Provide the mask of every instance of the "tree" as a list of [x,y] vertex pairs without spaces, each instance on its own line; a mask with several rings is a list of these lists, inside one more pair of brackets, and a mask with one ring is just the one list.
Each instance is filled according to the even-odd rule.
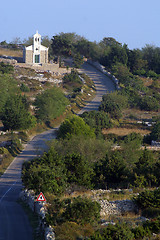
[[148,68],[149,70],[153,70],[155,72],[159,74],[160,72],[160,48],[153,45],[151,45],[147,44],[142,50],[142,55],[144,60],[147,60],[148,64]]
[[126,97],[121,95],[116,92],[112,93],[111,93],[103,96],[102,99],[101,105],[99,106],[99,110],[102,111],[109,113],[112,118],[119,119],[121,116],[121,110],[126,107],[127,107],[128,101]]
[[155,98],[151,96],[146,96],[142,97],[139,105],[140,105],[141,110],[154,111],[158,111],[159,107],[159,103],[156,98]]
[[31,36],[29,37],[27,38],[29,39],[25,39],[24,38],[23,43],[25,46],[33,45],[33,37]]
[[153,140],[160,141],[160,121],[158,121],[153,127],[152,131],[150,135],[151,135],[151,139]]
[[107,128],[111,127],[111,124],[110,119],[107,113],[106,113],[102,111],[91,111],[89,112],[85,112],[81,115],[79,116],[82,117],[84,119],[85,123],[89,125],[90,127],[95,129],[95,132],[97,136],[102,134],[101,133],[101,132],[103,128]]
[[118,151],[114,151],[113,153],[109,154],[106,155],[105,159],[103,159],[95,164],[95,171],[96,177],[95,175],[94,179],[96,186],[101,187],[106,187],[106,185],[110,187],[116,186],[120,184],[124,179],[126,175],[126,167],[122,154]]
[[63,34],[61,34],[53,36],[51,45],[53,53],[53,55],[54,55],[58,56],[58,63],[59,61],[59,57],[62,56],[69,56],[71,52],[71,50],[72,44],[70,39],[68,38]]
[[68,105],[68,101],[67,99],[64,95],[62,91],[58,88],[57,87],[53,87],[52,89],[47,90],[42,93],[37,95],[34,104],[36,108],[36,110],[35,108],[36,116],[39,120],[45,121],[49,121],[61,115],[65,110],[67,103]]
[[68,139],[59,139],[55,141],[55,140],[50,143],[50,146],[54,146],[53,147],[59,155],[64,156],[68,154],[72,154],[73,153],[78,154],[84,157],[88,162],[92,163],[101,159],[105,157],[107,150],[109,151],[111,147],[111,143],[109,142],[104,141],[103,139],[99,139],[87,137],[84,138],[83,134],[78,136],[72,136],[72,138]]
[[74,153],[65,156],[65,161],[64,159],[65,165],[66,165],[68,182],[77,184],[81,186],[85,186],[91,188],[92,185],[91,182],[94,174],[93,169],[89,163],[86,158],[85,158],[79,154],[74,154]]
[[135,167],[135,164],[138,160],[140,156],[141,152],[140,153],[140,148],[142,144],[143,138],[140,134],[136,133],[132,132],[134,133],[129,134],[125,137],[123,141],[120,142],[120,143],[122,150],[122,155],[127,168],[132,172],[134,167]]
[[61,193],[65,190],[67,178],[66,180],[66,171],[65,167],[64,162],[60,156],[52,149],[50,149],[48,153],[44,153],[42,157],[28,162],[24,163],[22,171],[22,180],[25,186],[29,189],[33,189],[36,193],[43,192],[48,192],[56,194],[60,194]]
[[61,125],[58,131],[58,138],[66,138],[70,139],[72,136],[77,135],[77,136],[82,135],[87,137],[88,136],[93,137],[94,139],[95,135],[94,130],[89,127],[84,121],[83,119],[78,116],[74,116],[65,120]]
[[80,68],[80,67],[83,63],[83,59],[79,53],[78,53],[74,55],[73,57],[74,61],[74,64],[75,68]]
[[129,71],[129,70],[126,65],[125,65],[121,63],[116,63],[116,64],[112,66],[112,70],[114,74],[118,79],[120,82],[121,83],[126,85],[130,85],[130,78],[132,75]]
[[1,113],[2,109],[6,102],[7,98],[11,95],[16,92],[18,92],[18,89],[17,84],[14,78],[7,74],[1,74],[0,72],[0,111]]
[[4,106],[2,114],[2,122],[3,124],[5,129],[10,130],[8,129],[14,130],[27,129],[30,127],[34,126],[36,122],[35,117],[31,115],[28,111],[28,106],[26,98],[20,95],[11,95],[7,100],[5,105]]
[[153,157],[153,153],[152,152],[145,149],[142,153],[142,154],[139,159],[137,163],[136,162],[136,167],[134,171],[136,173],[135,176],[135,183],[141,179],[142,183],[143,181],[144,183],[143,187],[147,185],[151,187],[152,185],[154,186],[156,184],[157,180],[154,173],[155,167],[155,161]]

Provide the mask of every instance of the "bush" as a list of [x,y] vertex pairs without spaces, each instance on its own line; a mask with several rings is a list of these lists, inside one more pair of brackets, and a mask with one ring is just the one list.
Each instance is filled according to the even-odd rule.
[[74,135],[76,136],[71,136],[73,137],[68,140],[69,139],[61,139],[52,141],[51,145],[51,147],[52,145],[59,155],[64,156],[68,154],[73,154],[71,153],[79,154],[85,158],[88,162],[92,163],[101,159],[105,157],[106,153],[107,150],[110,149],[111,143],[109,142],[107,142],[102,139],[91,138],[89,137],[83,138],[85,137],[83,135],[79,136]]
[[7,73],[5,74],[12,73],[14,71],[14,67],[13,66],[9,64],[5,64],[4,62],[0,62],[0,72],[4,73],[3,74]]
[[74,201],[72,202],[67,206],[65,211],[63,215],[66,220],[76,222],[82,224],[97,222],[100,218],[100,204],[89,199],[79,197],[72,200]]
[[141,100],[139,104],[139,105],[141,109],[141,110],[154,111],[158,111],[159,107],[159,102],[156,100],[157,99],[151,96],[146,96],[142,98],[141,99]]
[[99,107],[99,110],[102,111],[109,113],[112,118],[118,119],[120,118],[122,114],[121,113],[122,109],[126,108],[128,104],[128,101],[126,97],[118,94],[117,92],[113,92],[115,93],[111,93],[103,96],[101,104]]
[[152,131],[150,135],[151,139],[154,140],[159,141],[160,139],[160,121],[158,121],[153,127]]
[[142,227],[144,226],[137,226],[136,228],[132,229],[133,235],[134,233],[134,238],[137,240],[143,239],[145,236],[149,236],[150,238],[151,234],[151,233],[149,229],[147,228]]
[[65,139],[65,138],[69,139],[73,136],[75,135],[80,136],[93,137],[93,138],[95,137],[94,130],[92,129],[86,124],[85,123],[83,119],[77,116],[73,116],[65,120],[61,125],[58,131],[58,138],[62,138]]
[[139,207],[143,209],[150,207],[156,208],[160,208],[160,188],[159,188],[152,191],[147,190],[142,192],[138,195],[138,196],[134,198],[134,200]]
[[65,189],[67,181],[65,164],[64,163],[60,156],[52,149],[50,149],[48,153],[44,153],[42,157],[28,162],[24,163],[22,171],[22,180],[26,188],[31,189],[33,189],[36,193],[43,192],[50,192],[56,194],[61,194]]
[[113,225],[109,224],[108,226],[101,231],[97,231],[94,236],[91,237],[90,240],[132,240],[134,239],[134,235],[131,231],[127,226],[128,225],[122,224],[121,225],[119,224]]
[[156,208],[150,207],[151,208],[146,208],[142,211],[142,215],[145,217],[150,218],[154,218],[160,216],[160,208]]
[[2,113],[2,122],[4,126],[5,129],[10,130],[8,129],[14,130],[27,129],[36,125],[36,121],[35,117],[31,115],[28,111],[28,106],[27,99],[24,97],[20,95],[11,95],[7,100]]
[[4,147],[0,147],[0,154],[4,154],[5,152],[5,148]]
[[160,231],[160,217],[155,218],[157,219],[152,219],[148,221],[146,221],[143,225],[143,226],[145,229],[149,229],[149,231],[151,231],[153,233],[159,233]]
[[29,92],[30,90],[30,89],[27,85],[26,86],[23,82],[20,87],[20,90],[23,92]]
[[47,90],[40,94],[38,94],[35,100],[34,104],[36,108],[35,112],[38,119],[44,121],[48,121],[53,119],[61,115],[65,110],[66,106],[69,102],[60,89],[56,87],[53,88],[48,90]]
[[84,119],[85,123],[89,125],[90,127],[95,129],[95,131],[96,135],[97,135],[101,134],[101,130],[104,128],[110,128],[112,124],[111,124],[108,114],[102,111],[99,112],[95,111],[91,111],[89,112],[85,112],[79,116],[82,117]]
[[71,90],[79,88],[81,88],[83,84],[81,80],[77,71],[76,70],[72,70],[70,74],[66,74],[63,78],[63,84],[65,87],[66,88]]
[[119,184],[123,181],[126,176],[126,166],[122,155],[117,151],[112,152],[114,153],[108,154],[106,155],[105,159],[103,159],[95,164],[95,169],[94,167],[95,173],[94,181],[97,187],[106,187],[107,184],[107,187],[117,187],[117,184],[119,187]]
[[69,183],[75,183],[81,186],[85,186],[91,188],[92,185],[91,182],[94,174],[93,169],[90,165],[86,158],[78,154],[71,154],[66,156],[64,161],[66,166],[67,172],[67,178]]

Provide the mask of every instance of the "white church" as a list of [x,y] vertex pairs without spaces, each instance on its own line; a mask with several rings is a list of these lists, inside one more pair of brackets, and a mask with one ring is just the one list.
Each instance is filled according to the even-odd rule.
[[48,63],[48,48],[42,45],[41,44],[41,35],[40,35],[37,30],[36,34],[33,35],[33,45],[27,46],[29,47],[24,47],[23,52],[23,62],[27,63],[28,64],[44,64]]

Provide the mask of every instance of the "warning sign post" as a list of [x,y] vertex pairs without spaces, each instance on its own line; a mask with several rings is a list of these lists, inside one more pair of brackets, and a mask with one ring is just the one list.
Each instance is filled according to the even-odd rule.
[[46,200],[42,192],[41,192],[36,200],[37,201],[46,201]]

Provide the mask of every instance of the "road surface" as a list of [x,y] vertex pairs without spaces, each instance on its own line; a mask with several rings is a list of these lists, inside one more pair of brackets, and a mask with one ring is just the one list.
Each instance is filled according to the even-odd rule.
[[112,80],[95,68],[89,64],[85,63],[84,63],[80,71],[88,75],[94,82],[96,89],[96,95],[94,99],[90,102],[88,102],[86,106],[78,113],[81,114],[85,111],[98,110],[100,104],[102,99],[102,96],[108,92],[116,91],[115,90],[115,85],[112,81]]
[[[47,150],[47,146],[45,142],[46,140],[50,140],[55,138],[56,129],[52,129],[36,136],[32,140],[28,142],[25,148],[21,154],[16,157],[7,169],[0,179],[0,240],[32,240],[32,230],[27,217],[23,209],[17,202],[18,197],[20,192],[22,188],[21,175],[21,170],[23,162],[33,158],[41,154],[45,150]],[[91,110],[97,110],[101,100],[102,96],[107,91],[111,91],[115,90],[114,85],[110,79],[101,73],[93,67],[85,63],[82,68],[82,71],[86,73],[88,76],[92,78],[95,83],[96,89],[97,89],[96,96],[91,103],[88,103],[86,107],[80,111],[80,113]]]

